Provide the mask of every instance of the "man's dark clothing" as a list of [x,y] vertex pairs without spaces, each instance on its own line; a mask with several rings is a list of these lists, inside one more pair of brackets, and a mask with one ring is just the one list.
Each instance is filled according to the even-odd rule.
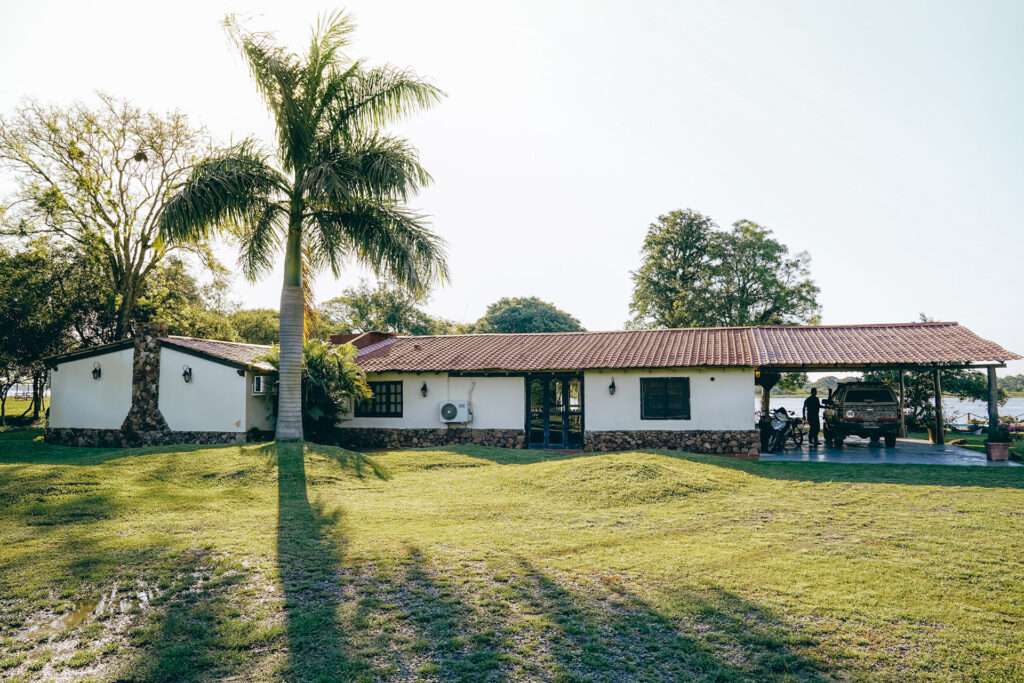
[[804,400],[803,408],[809,427],[809,441],[813,444],[817,444],[820,430],[820,420],[819,416],[821,403],[817,396],[811,396]]

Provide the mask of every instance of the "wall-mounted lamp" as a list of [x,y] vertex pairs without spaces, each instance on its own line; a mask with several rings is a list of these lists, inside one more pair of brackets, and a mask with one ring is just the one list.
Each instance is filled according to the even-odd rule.
[[614,378],[613,378],[610,383],[608,387],[608,390],[609,394],[613,396],[616,392],[616,386]]
[[101,366],[99,362],[95,362],[92,369],[91,373],[94,380],[100,380],[102,373]]
[[192,381],[193,373],[191,366],[184,365],[182,369],[182,377],[185,383],[189,383]]
[[423,383],[420,389],[421,396],[425,398],[428,394],[428,386],[426,382],[423,382]]

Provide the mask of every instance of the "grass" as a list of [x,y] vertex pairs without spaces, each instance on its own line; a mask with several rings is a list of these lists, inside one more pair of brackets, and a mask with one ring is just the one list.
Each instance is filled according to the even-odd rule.
[[565,455],[475,447],[359,454],[327,447],[274,444],[125,450],[77,449],[44,445],[31,430],[0,435],[0,677],[40,680],[523,680],[579,681],[678,680],[1024,680],[1020,634],[1024,628],[1024,474],[1012,469],[764,463],[656,452]]

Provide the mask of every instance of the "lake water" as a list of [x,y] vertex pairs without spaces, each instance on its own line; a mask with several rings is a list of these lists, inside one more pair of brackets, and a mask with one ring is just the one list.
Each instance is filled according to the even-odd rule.
[[[956,422],[962,419],[966,420],[968,413],[983,419],[987,419],[987,403],[978,401],[963,401],[953,397],[944,397],[943,402],[944,414],[948,422]],[[1024,397],[1011,397],[999,409],[1000,416],[1017,416],[1024,422]],[[802,406],[805,397],[790,396],[774,397],[770,400],[773,408],[782,406],[798,415],[802,414]],[[760,410],[760,401],[756,396],[754,401],[755,411]]]

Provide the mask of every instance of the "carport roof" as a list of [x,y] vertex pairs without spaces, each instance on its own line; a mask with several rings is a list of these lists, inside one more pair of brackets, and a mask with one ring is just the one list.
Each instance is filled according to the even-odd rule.
[[438,336],[391,336],[367,345],[358,344],[358,362],[366,371],[461,372],[503,371],[520,372],[550,370],[691,367],[741,367],[814,369],[988,364],[1021,358],[1017,355],[953,322],[785,327],[775,326],[561,333],[444,335]]
[[760,366],[767,367],[847,368],[852,367],[947,365],[965,365],[985,363],[1001,363],[1022,358],[993,342],[980,337],[970,330],[954,322],[926,322],[918,323],[830,326],[784,327],[780,326],[751,328]]

